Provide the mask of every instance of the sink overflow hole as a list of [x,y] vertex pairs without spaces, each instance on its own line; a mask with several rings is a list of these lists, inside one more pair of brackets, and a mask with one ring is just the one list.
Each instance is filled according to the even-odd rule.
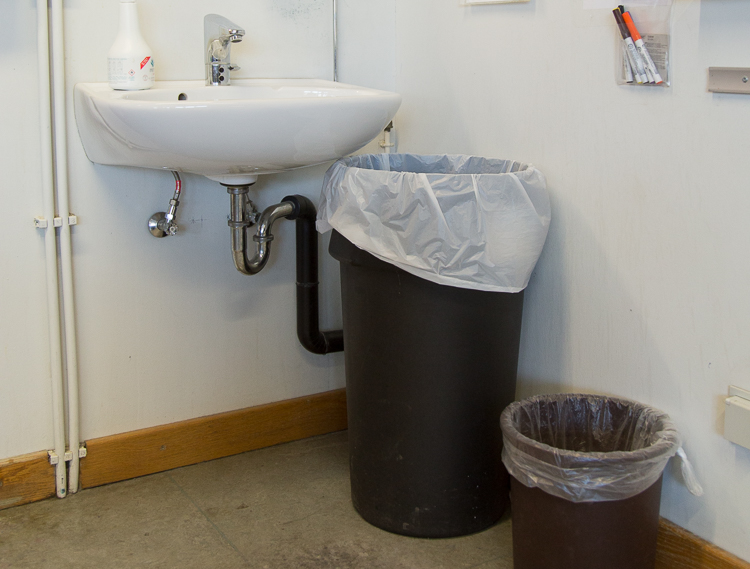
[[187,95],[184,93],[180,93],[178,96],[178,100],[182,100],[183,101],[188,99]]

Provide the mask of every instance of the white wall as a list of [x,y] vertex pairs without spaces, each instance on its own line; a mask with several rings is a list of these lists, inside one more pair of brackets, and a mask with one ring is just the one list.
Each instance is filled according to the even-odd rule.
[[[674,11],[674,86],[667,90],[618,87],[613,83],[614,30],[609,12],[584,10],[582,0],[462,8],[456,0],[340,0],[341,81],[401,91],[405,102],[397,119],[402,151],[472,153],[531,161],[547,175],[555,213],[549,239],[528,291],[519,377],[519,396],[552,391],[586,390],[623,395],[663,408],[677,420],[707,495],[691,497],[668,468],[662,511],[671,520],[749,560],[750,452],[722,439],[722,402],[730,383],[749,388],[750,269],[745,257],[750,245],[747,139],[750,97],[707,94],[705,87],[707,66],[748,66],[750,4],[728,0],[678,0]],[[90,438],[344,386],[342,355],[309,355],[296,343],[292,224],[280,223],[270,265],[256,277],[243,277],[232,267],[226,218],[228,198],[216,183],[186,175],[180,236],[156,241],[144,229],[149,215],[164,209],[173,187],[168,173],[91,165],[82,153],[69,100],[71,208],[81,221],[74,229],[76,296],[78,307],[83,437]],[[0,89],[0,104],[17,112],[0,114],[0,159],[2,167],[0,253],[0,459],[51,446],[43,241],[30,220],[40,213],[34,4],[14,2],[5,7],[0,25],[0,73],[15,80]],[[330,0],[253,1],[141,0],[142,27],[155,52],[158,80],[202,78],[202,16],[210,10],[236,20],[249,34],[233,51],[241,76],[331,76]],[[68,94],[76,82],[106,80],[105,56],[117,27],[116,1],[68,0],[66,6]],[[325,166],[260,179],[254,198],[262,207],[292,192],[317,197]],[[323,252],[323,327],[341,325],[336,263]]]
[[[395,89],[396,45],[395,29],[396,0],[369,0],[365,2],[358,0],[338,0],[339,81],[347,83],[391,91]],[[381,152],[377,144],[372,144],[361,152]]]
[[3,4],[0,26],[0,76],[6,78],[0,91],[0,211],[2,218],[0,225],[0,458],[46,449],[52,447],[51,394],[44,245],[44,233],[33,226],[34,217],[43,215],[39,152],[39,131],[37,85],[36,12],[32,2],[9,2]]
[[722,439],[723,401],[730,383],[750,388],[750,260],[750,160],[750,97],[708,94],[706,86],[708,66],[750,66],[750,3],[727,0],[677,0],[673,23],[674,81],[670,90],[619,87],[614,84],[615,23],[609,10],[584,10],[582,1],[560,2],[533,0],[527,4],[459,7],[459,0],[406,0],[397,2],[397,89],[405,99],[396,123],[401,133],[401,152],[472,153],[531,162],[547,175],[554,217],[548,241],[527,293],[518,395],[583,390],[627,396],[666,410],[677,421],[706,492],[701,499],[688,494],[672,467],[668,468],[661,514],[735,554],[750,560],[750,451]]
[[[151,213],[165,210],[173,189],[172,176],[164,172],[93,165],[86,159],[77,133],[69,99],[71,206],[82,222],[74,231],[75,271],[81,370],[82,437],[91,438],[343,387],[343,354],[318,356],[307,353],[297,342],[294,264],[294,224],[282,221],[277,225],[271,261],[261,274],[249,277],[236,272],[231,259],[229,230],[226,223],[230,198],[220,184],[195,176],[184,176],[184,191],[178,215],[180,231],[176,238],[154,239],[144,226]],[[234,77],[332,77],[332,9],[330,0],[254,1],[227,0],[208,4],[195,0],[175,2],[139,1],[142,32],[153,48],[158,79],[203,79],[203,16],[210,11],[226,16],[247,30],[244,41],[232,46],[232,60],[243,68]],[[117,26],[117,3],[80,0],[66,4],[67,92],[78,82],[106,81],[106,54]],[[262,177],[250,196],[261,209],[294,192],[317,198],[325,166],[294,173]],[[341,327],[335,262],[325,261],[320,279],[328,284],[322,296],[323,327]]]
[[[261,274],[251,277],[240,275],[232,264],[227,216],[230,198],[219,184],[196,176],[184,175],[184,194],[178,214],[180,232],[177,237],[157,240],[145,230],[150,214],[166,209],[174,187],[170,173],[94,165],[85,157],[74,122],[72,88],[76,83],[106,81],[106,55],[118,28],[117,0],[65,0],[65,15],[71,208],[80,221],[73,231],[75,290],[77,306],[82,435],[86,439],[334,389],[344,386],[343,354],[319,356],[306,352],[296,340],[294,224],[278,222],[271,261]],[[9,80],[0,91],[0,158],[3,174],[0,202],[4,216],[0,234],[0,459],[51,447],[50,392],[43,235],[33,228],[33,217],[42,213],[39,167],[39,139],[36,64],[36,5],[33,1],[8,3],[0,21],[0,73]],[[219,0],[208,4],[194,0],[139,0],[141,27],[155,54],[157,80],[203,79],[203,16],[210,11],[224,15],[245,28],[244,42],[232,46],[233,60],[243,68],[234,77],[333,77],[332,0]],[[287,174],[262,177],[250,196],[262,209],[289,194],[300,193],[316,201],[327,164]],[[364,51],[341,66],[340,79],[388,88],[393,82],[393,44],[390,40],[390,60],[378,49]],[[321,239],[321,325],[328,330],[342,326],[337,264],[327,253],[327,238]],[[345,2],[340,7],[341,24],[351,35],[340,40],[361,47],[357,26],[371,32],[384,25],[393,40],[393,0],[388,11],[367,8],[373,13],[366,19]]]

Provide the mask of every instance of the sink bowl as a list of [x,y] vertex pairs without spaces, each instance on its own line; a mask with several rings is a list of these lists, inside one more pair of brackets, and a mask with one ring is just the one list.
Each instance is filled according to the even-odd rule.
[[87,157],[94,163],[171,170],[199,174],[229,185],[240,185],[254,182],[260,174],[276,173],[337,159],[360,149],[377,136],[393,117],[400,106],[401,98],[399,94],[322,80],[298,79],[233,79],[231,86],[206,86],[203,81],[157,81],[154,88],[144,91],[114,91],[105,83],[82,83],[75,86],[75,116],[81,138]]

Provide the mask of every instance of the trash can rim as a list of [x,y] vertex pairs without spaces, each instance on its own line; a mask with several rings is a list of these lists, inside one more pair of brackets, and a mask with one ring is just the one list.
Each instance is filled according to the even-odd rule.
[[[523,447],[536,450],[536,458],[544,460],[538,453],[550,458],[549,463],[559,467],[562,458],[566,463],[565,468],[580,468],[589,463],[601,466],[607,464],[639,463],[659,458],[668,454],[673,454],[680,445],[679,436],[676,428],[667,414],[652,407],[629,399],[588,393],[559,393],[533,396],[513,403],[506,408],[501,415],[500,423],[504,438],[521,452],[525,452]],[[557,399],[562,400],[573,398],[597,399],[623,403],[657,415],[662,424],[662,428],[656,431],[659,435],[658,440],[652,445],[631,451],[587,452],[562,449],[537,441],[523,434],[513,425],[512,414],[524,405],[541,400]]]
[[[471,172],[461,173],[439,172],[420,172],[393,170],[382,170],[362,165],[352,165],[356,163],[361,163],[363,158],[371,155],[356,155],[342,158],[336,161],[349,170],[360,170],[370,172],[381,172],[389,174],[412,175],[447,175],[459,177],[484,176],[502,176],[511,174],[528,173],[537,169],[531,164],[512,159],[493,158],[485,157],[476,157],[488,162],[494,161],[503,162],[509,162],[518,164],[519,168],[514,171],[502,172]],[[418,158],[439,158],[446,157],[450,158],[469,157],[475,157],[477,156],[466,154],[426,154],[426,155],[407,153],[401,153],[399,154],[390,154],[387,156],[412,156]],[[379,153],[374,156],[381,156]]]

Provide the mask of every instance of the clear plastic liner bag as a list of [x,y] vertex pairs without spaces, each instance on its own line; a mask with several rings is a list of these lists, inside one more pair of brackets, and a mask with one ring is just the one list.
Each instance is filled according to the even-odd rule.
[[653,408],[626,399],[584,394],[561,394],[536,396],[510,405],[500,417],[504,444],[502,459],[510,474],[527,487],[537,487],[549,494],[574,502],[595,502],[627,499],[641,493],[657,482],[670,458],[676,454],[681,456],[684,480],[691,494],[702,495],[702,490],[681,447],[680,436],[668,415]]
[[532,166],[513,161],[461,155],[443,155],[380,154],[354,156],[337,161],[326,173],[319,206],[317,227],[321,234],[334,228],[356,246],[410,273],[436,283],[462,288],[502,292],[519,292],[525,288],[545,242],[551,217],[549,199],[543,174]]

